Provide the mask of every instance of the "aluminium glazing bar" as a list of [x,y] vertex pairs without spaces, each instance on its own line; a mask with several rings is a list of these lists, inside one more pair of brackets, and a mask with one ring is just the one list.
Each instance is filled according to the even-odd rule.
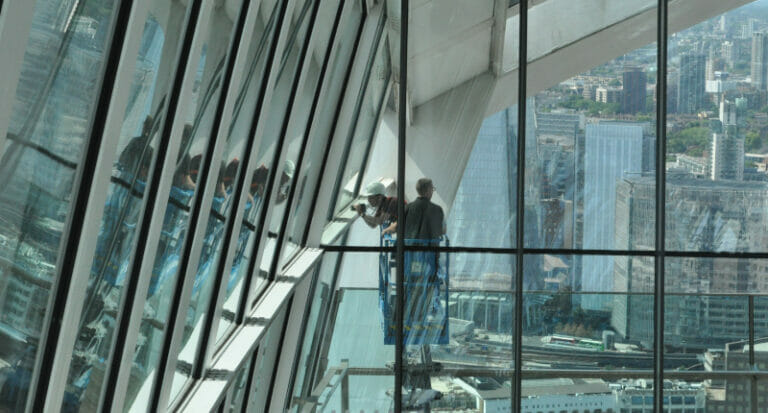
[[525,217],[525,170],[526,116],[527,78],[528,0],[520,0],[519,29],[519,49],[517,105],[518,105],[517,156],[516,204],[517,212],[516,221],[515,282],[514,345],[514,373],[512,391],[512,412],[520,412],[521,406],[522,382],[522,346],[523,324],[522,316],[523,310],[524,239]]
[[[122,48],[119,54],[114,83],[103,86],[111,89],[111,95],[102,135],[102,143],[94,169],[90,196],[81,215],[89,218],[83,221],[82,234],[73,263],[71,285],[88,286],[91,273],[91,268],[95,254],[116,153],[114,149],[118,146],[124,116],[129,99],[135,61],[139,52],[144,26],[149,7],[148,2],[141,0],[136,2],[126,24]],[[44,410],[53,411],[61,407],[64,396],[75,343],[80,333],[79,327],[88,288],[70,288],[62,316],[62,324],[67,327],[60,332],[52,366],[45,374],[50,378],[63,378],[54,381],[48,386]],[[118,324],[124,313],[120,306],[116,320]],[[114,342],[109,351],[109,360],[114,352]],[[106,388],[102,386],[101,400],[104,396]]]
[[4,1],[0,0],[0,71],[3,75],[0,80],[0,158],[3,154],[12,110],[15,100],[16,92],[23,63],[25,51],[29,37],[36,3],[35,1]]
[[[397,215],[401,220],[405,215],[405,177],[407,116],[408,48],[409,0],[400,0],[400,6],[401,22],[400,26],[399,75],[398,112],[398,141],[397,164]],[[404,342],[404,315],[405,307],[404,296],[405,292],[404,283],[404,253],[405,225],[397,225],[396,232],[396,269],[397,273],[395,313],[396,321],[395,348],[394,412],[398,413],[402,411],[403,358],[405,349]]]
[[[118,6],[112,26],[112,32],[101,73],[103,74],[99,88],[99,94],[89,133],[89,138],[77,173],[74,202],[70,205],[70,211],[64,231],[64,238],[60,250],[57,275],[52,285],[47,314],[43,324],[44,328],[39,350],[43,352],[36,365],[31,382],[26,406],[31,411],[45,411],[51,402],[53,409],[58,408],[57,400],[48,401],[46,397],[53,377],[50,373],[53,369],[62,332],[71,327],[65,324],[69,296],[73,285],[78,247],[84,230],[91,231],[90,227],[86,228],[87,219],[84,213],[88,207],[103,141],[109,106],[117,79],[117,74],[132,8],[133,0],[126,0]],[[71,317],[79,319],[79,313]],[[108,152],[112,148],[105,148]],[[63,399],[63,388],[61,392]]]
[[663,412],[664,346],[664,303],[665,235],[666,153],[666,114],[668,51],[668,23],[667,12],[668,0],[658,0],[657,7],[657,80],[656,89],[657,93],[656,112],[656,157],[655,161],[656,177],[656,222],[654,288],[654,394],[654,401],[655,411]]
[[135,244],[142,246],[134,254],[127,279],[123,310],[124,314],[116,330],[115,347],[105,389],[110,389],[102,403],[102,408],[106,411],[123,411],[127,389],[138,332],[142,321],[144,306],[165,213],[167,199],[174,173],[174,168],[166,166],[174,165],[181,142],[182,117],[176,115],[180,103],[183,97],[191,94],[193,74],[187,63],[196,57],[192,54],[195,29],[200,13],[202,0],[197,0],[192,2],[182,27],[185,27],[174,67],[176,67],[172,77],[162,129],[159,131],[161,144],[157,148],[158,154],[152,169],[150,182],[147,187],[147,194]]
[[[242,17],[248,9],[252,0],[244,0],[239,8],[231,39],[224,60],[224,71],[210,133],[210,139],[201,161],[197,182],[205,182],[204,188],[197,188],[192,202],[193,206],[189,218],[189,227],[180,257],[178,273],[179,277],[169,314],[167,330],[162,349],[158,371],[163,372],[161,381],[154,384],[151,408],[154,411],[162,411],[169,407],[170,394],[187,319],[187,313],[193,286],[196,277],[205,236],[215,188],[218,182],[221,165],[219,161],[226,145],[226,134],[221,132],[220,126],[228,123],[228,118],[232,112],[231,108],[237,93],[230,88],[236,60],[235,55],[242,39],[244,23]],[[188,387],[195,378],[194,375],[183,387]],[[218,12],[214,6],[210,13]],[[194,344],[191,340],[187,345]],[[210,31],[216,27],[209,27]],[[186,390],[182,389],[180,394]]]

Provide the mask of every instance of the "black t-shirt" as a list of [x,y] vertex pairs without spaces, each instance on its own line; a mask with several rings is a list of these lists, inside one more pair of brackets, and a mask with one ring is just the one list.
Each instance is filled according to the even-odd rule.
[[385,220],[389,222],[397,222],[397,197],[387,197],[382,200],[375,213],[375,216],[384,216]]
[[444,214],[442,208],[428,200],[427,198],[420,197],[405,206],[405,238],[410,239],[433,240],[440,238],[443,233],[443,228]]

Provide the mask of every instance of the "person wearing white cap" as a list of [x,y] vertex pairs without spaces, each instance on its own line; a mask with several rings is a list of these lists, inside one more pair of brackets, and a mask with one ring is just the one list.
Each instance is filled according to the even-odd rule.
[[276,203],[281,203],[287,199],[289,190],[290,190],[291,182],[295,172],[295,166],[294,162],[290,160],[286,160],[284,166],[280,179],[278,193]]
[[383,230],[383,234],[394,233],[396,229],[397,215],[397,197],[386,197],[386,189],[383,183],[375,181],[368,184],[361,195],[367,197],[367,201],[376,211],[371,215],[366,214],[366,207],[363,203],[351,206],[362,218],[369,227],[375,228],[383,224],[387,227]]

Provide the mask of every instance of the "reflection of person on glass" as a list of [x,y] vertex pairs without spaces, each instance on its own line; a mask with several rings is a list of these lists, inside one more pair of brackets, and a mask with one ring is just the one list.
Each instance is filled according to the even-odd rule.
[[362,195],[366,197],[368,202],[375,210],[372,215],[365,214],[367,209],[365,204],[356,204],[351,207],[357,212],[368,226],[372,228],[383,226],[382,234],[391,234],[395,232],[397,220],[397,197],[386,197],[386,189],[383,183],[375,181],[367,185]]
[[189,211],[189,203],[194,194],[195,184],[191,177],[191,159],[188,153],[192,138],[193,125],[186,124],[182,133],[181,145],[164,218],[157,258],[156,258],[149,289],[149,297],[153,296],[157,290],[165,288],[165,281],[173,279],[179,264],[179,256],[182,246],[182,236],[186,230]]
[[[436,246],[445,232],[444,215],[442,208],[431,201],[435,188],[430,179],[422,178],[417,181],[416,188],[419,197],[405,207],[404,222],[405,227],[404,232],[406,245]],[[405,281],[410,290],[406,292],[407,301],[406,306],[406,319],[419,324],[425,323],[437,293],[438,253],[431,251],[409,251],[406,260],[406,265],[411,264],[409,268],[405,268],[405,274],[412,274],[412,278]]]
[[[215,264],[214,259],[221,243],[224,227],[225,220],[224,213],[226,208],[226,204],[238,170],[239,161],[236,157],[228,164],[220,167],[208,221],[197,273],[192,292],[193,296],[199,292]],[[199,155],[192,159],[193,171],[199,167],[201,156]],[[193,174],[193,179],[197,180],[197,174]]]
[[287,160],[284,165],[284,168],[280,177],[276,202],[276,204],[282,203],[287,199],[289,191],[291,186],[291,182],[295,172],[295,165],[293,161]]
[[[409,332],[405,344],[421,344],[421,361],[427,373],[411,373],[404,379],[412,389],[422,389],[428,393],[419,398],[440,399],[441,393],[431,389],[431,385],[428,371],[440,370],[440,365],[432,362],[429,344],[437,344],[438,337],[446,326],[445,311],[441,315],[435,311],[441,288],[448,288],[438,280],[439,256],[436,251],[406,251],[404,264],[405,305],[404,324]],[[430,201],[436,189],[429,178],[422,178],[417,181],[416,187],[418,198],[406,206],[404,216],[404,241],[406,245],[419,246],[436,246],[445,232],[443,209]]]
[[265,165],[260,165],[254,172],[252,178],[244,211],[242,223],[238,239],[237,249],[234,257],[227,288],[228,294],[234,288],[241,275],[240,269],[245,253],[249,238],[252,232],[247,224],[252,222],[255,214],[256,214],[263,198],[266,183],[268,176],[268,170]]

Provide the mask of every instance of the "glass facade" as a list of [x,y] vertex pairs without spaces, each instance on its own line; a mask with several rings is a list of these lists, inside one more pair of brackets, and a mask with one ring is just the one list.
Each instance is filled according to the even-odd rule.
[[768,0],[634,0],[614,3],[597,0],[221,0],[37,0],[0,3],[0,304],[0,411],[230,411],[442,411],[535,413],[764,412],[768,390],[768,130]]

